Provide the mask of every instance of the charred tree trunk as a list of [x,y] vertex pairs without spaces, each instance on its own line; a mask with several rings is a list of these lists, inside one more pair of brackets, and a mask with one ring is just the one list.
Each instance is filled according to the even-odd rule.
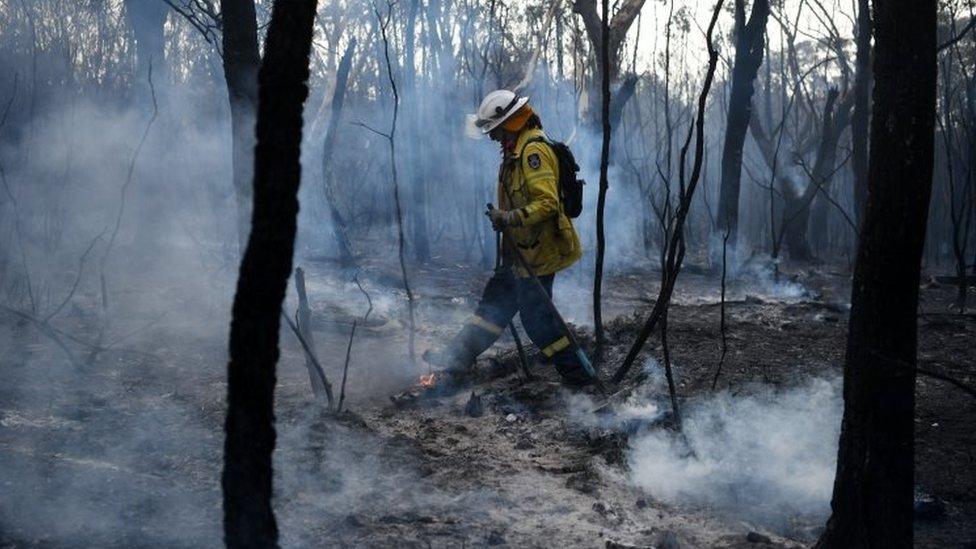
[[829,213],[830,203],[826,195],[827,190],[823,189],[817,193],[811,205],[807,234],[808,241],[811,246],[811,251],[815,259],[820,260],[829,252],[830,243],[829,222]]
[[736,0],[735,5],[736,30],[735,35],[736,50],[732,72],[732,80],[721,166],[721,178],[717,222],[717,228],[722,232],[728,231],[731,244],[734,250],[737,235],[738,214],[744,140],[752,114],[752,99],[756,77],[763,58],[765,28],[769,13],[769,0],[754,0],[748,22],[746,22],[744,0]]
[[[841,135],[850,121],[851,105],[851,96],[845,97],[838,106],[837,101],[839,93],[835,87],[828,91],[814,166],[808,174],[809,179],[805,190],[798,196],[789,188],[783,188],[783,196],[787,203],[784,225],[785,237],[790,258],[803,261],[814,259],[810,243],[811,239],[817,243],[822,242],[827,228],[826,210],[827,204],[826,194],[836,169],[837,149]],[[822,208],[818,213],[818,205]]]
[[[133,80],[133,101],[138,110],[153,113],[149,116],[154,120],[161,110],[164,114],[163,122],[166,123],[168,79],[168,72],[164,54],[165,48],[165,25],[169,11],[169,6],[163,2],[152,2],[125,0],[125,16],[134,38],[136,55],[136,73]],[[158,247],[161,236],[168,232],[165,228],[166,218],[160,209],[147,201],[139,201],[129,207],[135,210],[135,217],[138,221],[134,228],[134,242],[141,247]],[[161,191],[145,181],[143,189],[154,195]],[[134,178],[137,183],[140,179],[137,173]]]
[[803,194],[797,194],[792,190],[788,181],[784,181],[782,188],[785,203],[782,223],[780,229],[782,238],[785,243],[790,259],[798,261],[809,261],[814,257],[807,238],[807,228],[809,224],[810,212],[809,204],[805,200]]
[[231,118],[232,156],[232,176],[238,213],[237,225],[239,247],[242,254],[247,241],[252,195],[253,158],[255,143],[255,115],[258,99],[257,76],[260,59],[258,44],[256,15],[254,0],[222,0],[221,5],[222,26],[223,68],[227,87]]
[[602,140],[601,151],[599,189],[596,217],[596,228],[597,246],[595,262],[593,305],[594,326],[597,357],[601,357],[605,340],[602,319],[602,286],[605,246],[604,212],[608,187],[608,170],[610,151],[611,128],[610,113],[610,73],[608,69],[609,61],[609,0],[603,0],[602,7],[602,34],[600,55]]
[[853,283],[844,379],[844,412],[832,502],[832,514],[817,548],[913,547],[913,530],[915,367],[917,348],[917,313],[920,266],[932,180],[936,83],[936,0],[889,0],[875,2],[876,43],[874,105],[869,166],[869,189]]
[[272,508],[272,455],[275,443],[273,400],[278,356],[279,317],[292,265],[298,208],[297,197],[301,174],[300,157],[303,105],[308,93],[309,59],[316,0],[294,0],[275,2],[268,32],[266,54],[260,73],[260,99],[257,123],[257,145],[255,150],[253,226],[241,263],[231,322],[228,371],[228,401],[222,482],[224,518],[224,539],[228,547],[277,547],[278,531]]
[[[951,251],[955,264],[957,293],[954,305],[961,314],[965,312],[969,282],[966,275],[966,255],[973,216],[972,155],[973,144],[968,134],[973,131],[965,124],[960,124],[962,128],[957,128],[957,120],[964,120],[967,114],[965,106],[961,106],[958,119],[954,114],[954,96],[952,83],[953,69],[953,54],[958,55],[958,51],[949,51],[942,59],[939,72],[942,80],[941,112],[938,119],[945,167],[945,206],[948,210]],[[960,139],[958,135],[961,131],[966,139]],[[969,146],[963,143],[970,140]]]
[[166,66],[164,60],[164,27],[169,11],[168,5],[163,2],[142,2],[134,0],[125,0],[125,12],[126,18],[135,38],[137,67],[138,73],[134,81],[138,87],[138,101],[150,102],[150,91],[148,83],[148,77],[151,66],[154,80],[158,82],[165,82]]
[[339,209],[335,189],[335,174],[332,169],[332,157],[335,147],[340,119],[343,109],[349,73],[351,68],[352,58],[357,42],[354,36],[350,41],[340,60],[336,74],[335,88],[333,94],[329,121],[323,141],[322,170],[324,177],[324,192],[328,208],[334,224],[333,231],[339,256],[340,263],[347,265],[355,261],[351,248],[347,230],[346,222]]
[[[598,56],[594,61],[596,75],[590,87],[588,111],[588,123],[595,129],[602,125],[602,117],[596,114],[602,112],[602,77],[603,63],[599,60],[602,56],[604,35],[604,21],[597,13],[597,0],[574,0],[573,11],[582,18],[585,30],[593,51]],[[621,49],[627,33],[639,14],[646,0],[624,0],[619,6],[617,12],[607,23],[609,61],[607,65],[611,82],[615,82],[620,78],[621,56]],[[628,78],[613,95],[612,104],[610,111],[610,123],[612,127],[617,127],[623,108],[636,89],[636,80]]]
[[824,110],[820,139],[814,166],[809,178],[808,189],[811,195],[810,210],[807,215],[809,219],[808,223],[796,227],[808,245],[812,241],[819,255],[822,249],[827,229],[827,202],[824,196],[832,176],[836,157],[836,149],[843,126],[845,105],[841,104],[835,111],[835,106],[839,93],[836,88],[830,88],[828,92]]
[[[976,217],[976,125],[971,124],[967,132],[969,148],[967,153],[969,171],[968,173],[969,179],[968,183],[969,187],[970,198],[969,211],[968,215]],[[966,112],[969,120],[976,120],[976,73],[972,73],[966,85]],[[974,246],[971,267],[973,276],[976,276],[976,246]]]
[[871,41],[872,25],[869,0],[858,0],[856,47],[856,59],[853,90],[854,98],[853,114],[851,120],[852,160],[855,214],[858,223],[862,223],[867,197],[868,151],[870,92],[872,77],[871,59],[872,53]]
[[[969,145],[967,154],[968,172],[968,189],[970,201],[968,215],[972,218],[976,218],[976,125],[971,124],[968,129],[967,136]],[[969,120],[976,120],[976,72],[970,76],[966,86],[966,112]],[[973,276],[976,276],[976,245],[973,248],[973,255],[971,267]]]
[[[415,52],[416,26],[420,4],[419,0],[410,0],[406,8],[406,19],[404,23],[404,35],[403,100],[406,105],[404,121],[405,134],[411,143],[417,144],[424,137],[420,129],[423,105],[421,95],[417,93],[416,76],[416,56]],[[430,258],[430,245],[424,184],[424,159],[420,151],[422,146],[407,147],[406,156],[408,169],[407,180],[410,192],[411,207],[407,213],[413,212],[410,216],[411,236],[411,246],[414,258],[421,263]]]

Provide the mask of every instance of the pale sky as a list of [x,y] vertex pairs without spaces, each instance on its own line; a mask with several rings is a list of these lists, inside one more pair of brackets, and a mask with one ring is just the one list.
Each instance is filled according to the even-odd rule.
[[[638,71],[646,70],[651,67],[654,50],[662,52],[665,45],[665,30],[668,13],[672,2],[668,0],[647,0],[641,13],[637,66]],[[773,7],[773,14],[786,16],[791,27],[799,12],[799,31],[797,35],[797,43],[827,36],[826,28],[821,19],[825,20],[824,13],[813,0],[784,0],[781,8]],[[711,0],[674,0],[674,9],[676,13],[683,10],[693,16],[687,40],[688,62],[704,63],[705,58],[704,32],[709,22],[714,4]],[[853,40],[853,33],[856,5],[853,0],[822,0],[818,2],[832,17],[834,24],[842,37]],[[733,0],[725,0],[715,34],[728,34],[734,24],[730,10]],[[771,48],[778,51],[782,45],[780,24],[771,16],[767,24]],[[636,23],[628,35],[629,44],[625,57],[628,67],[633,54],[633,40],[636,35]],[[676,41],[680,39],[674,27],[672,33],[672,59],[682,53],[681,46]],[[751,5],[749,1],[746,12],[748,18]]]

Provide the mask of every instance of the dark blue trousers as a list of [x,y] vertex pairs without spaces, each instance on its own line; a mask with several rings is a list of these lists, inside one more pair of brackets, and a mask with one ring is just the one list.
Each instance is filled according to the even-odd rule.
[[[491,346],[500,336],[515,314],[519,314],[526,333],[539,350],[543,357],[554,364],[561,375],[571,381],[580,381],[585,378],[585,374],[572,348],[557,319],[553,317],[543,296],[531,278],[517,278],[509,267],[503,266],[496,269],[486,285],[475,313],[467,322],[452,344],[460,356],[472,361]],[[551,299],[554,275],[537,277]]]

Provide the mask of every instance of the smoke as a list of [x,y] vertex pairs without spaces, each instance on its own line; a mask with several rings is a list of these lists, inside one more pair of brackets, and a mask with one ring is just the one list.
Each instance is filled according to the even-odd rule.
[[[0,394],[0,466],[4,473],[0,495],[0,544],[25,545],[126,547],[137,546],[213,546],[219,543],[219,435],[217,407],[197,407],[188,396],[195,390],[180,383],[188,374],[178,366],[124,352],[112,352],[84,369],[68,362],[55,350],[37,350],[27,353],[14,352],[3,359],[4,382]],[[205,390],[218,372],[202,377],[199,390]],[[0,341],[5,349],[16,349],[17,341]],[[13,334],[13,338],[23,339],[25,334]]]
[[[142,150],[135,150],[152,112],[147,77],[131,54],[133,42],[121,23],[121,2],[95,3],[26,2],[9,10],[11,31],[0,39],[0,106],[13,105],[0,137],[4,185],[0,198],[0,291],[5,305],[43,319],[76,339],[67,342],[81,365],[70,363],[52,340],[8,314],[0,331],[0,468],[0,544],[213,546],[219,544],[219,469],[226,335],[239,249],[226,89],[216,50],[174,13],[166,24],[167,48],[152,72],[159,111]],[[490,267],[494,236],[482,214],[486,202],[495,201],[497,144],[461,139],[468,127],[460,123],[486,92],[511,80],[499,72],[477,82],[461,77],[453,44],[488,43],[483,23],[476,34],[446,36],[433,68],[409,91],[406,66],[395,70],[403,91],[396,142],[408,264],[418,302],[421,343],[454,334],[474,305],[465,298],[478,292],[454,281],[457,265]],[[383,70],[374,71],[379,56],[365,48],[354,59],[353,77],[330,166],[335,175],[337,210],[344,215],[374,308],[370,327],[360,324],[351,353],[347,404],[389,392],[417,374],[405,359],[405,297],[396,268],[396,229],[387,141],[357,124],[388,131],[393,105]],[[279,395],[284,395],[281,446],[276,463],[285,532],[300,532],[323,511],[423,507],[412,467],[391,468],[371,457],[387,450],[377,440],[339,427],[323,440],[331,454],[307,456],[323,438],[312,420],[287,416],[310,396],[303,355],[287,330],[281,336]],[[307,116],[296,262],[306,267],[320,358],[331,381],[338,386],[351,319],[360,318],[368,305],[350,276],[318,262],[335,256],[334,229],[323,187],[322,136],[312,128],[323,127],[332,61],[324,55],[314,71]],[[571,323],[590,324],[600,136],[577,112],[588,90],[569,80],[539,77],[527,91],[551,138],[571,142],[586,181],[585,214],[575,222],[585,249],[584,259],[556,279],[556,302]],[[653,175],[656,143],[637,138],[629,110],[615,136],[606,211],[607,275],[646,261],[645,239],[649,181],[635,182],[634,167]],[[657,421],[665,409],[660,385],[648,384],[612,420],[637,425]],[[348,2],[344,14],[320,14],[346,40],[374,24],[359,2]],[[696,202],[689,225],[689,250],[700,238],[704,208]],[[655,95],[643,84],[631,104],[651,114]],[[28,44],[27,9],[35,9],[43,40]],[[624,298],[605,294],[605,318],[624,311]],[[777,283],[766,267],[753,276],[763,285]],[[429,241],[430,257],[415,255],[421,239]],[[124,206],[120,207],[130,164],[134,167]],[[107,243],[118,218],[120,232],[110,251]],[[769,290],[786,296],[799,291],[789,285]],[[112,349],[94,354],[85,341]],[[659,451],[677,467],[682,458]],[[285,309],[294,311],[294,288]]]
[[658,501],[672,505],[707,509],[735,519],[750,521],[787,534],[803,537],[805,533],[798,525],[821,524],[828,514],[834,475],[842,410],[842,380],[839,376],[813,379],[789,389],[759,384],[697,397],[682,403],[682,433],[664,427],[671,411],[663,368],[652,358],[643,365],[647,379],[632,394],[603,413],[594,413],[599,403],[584,394],[564,394],[571,422],[590,429],[608,429],[631,433],[627,457],[629,480]]
[[566,402],[570,421],[578,425],[591,428],[634,430],[645,427],[663,418],[668,405],[664,398],[666,386],[662,368],[655,359],[649,358],[644,364],[643,370],[647,377],[643,384],[638,385],[635,391],[627,396],[624,401],[615,403],[612,408],[607,408],[607,413],[594,413],[602,403],[595,401],[587,394],[576,392],[567,392],[562,396]]
[[630,433],[627,460],[629,480],[658,502],[684,507],[703,508],[737,520],[746,520],[800,539],[809,535],[808,526],[822,524],[829,511],[842,412],[842,379],[838,376],[812,379],[789,389],[757,384],[697,397],[682,402],[682,433],[667,428],[672,411],[663,370],[653,358],[644,363],[645,381],[621,402],[615,402],[611,408],[597,409],[601,403],[582,393],[563,394],[570,421],[584,428]]
[[[156,81],[160,112],[141,151],[135,148],[150,119],[151,105],[83,93],[64,101],[39,101],[38,114],[15,133],[11,119],[0,139],[4,189],[0,190],[0,301],[4,307],[50,322],[71,358],[42,327],[0,310],[0,469],[5,473],[0,490],[0,545],[100,546],[219,546],[220,501],[219,474],[225,343],[235,273],[228,260],[236,247],[227,126],[213,100],[194,96],[199,90]],[[112,247],[108,244],[117,219],[120,227]],[[130,163],[134,170],[122,204]],[[26,104],[23,91],[15,99]]]
[[[787,274],[778,272],[781,262],[781,258],[774,258],[767,254],[747,253],[748,246],[741,243],[735,247],[730,242],[724,251],[726,264],[727,299],[741,299],[747,295],[758,295],[769,299],[789,301],[812,297],[811,291],[802,284],[794,280]],[[708,252],[710,261],[718,273],[721,269],[723,253],[723,240],[721,234],[712,234],[708,241]]]
[[689,505],[719,510],[737,518],[761,522],[775,528],[784,528],[792,518],[824,518],[828,512],[835,466],[842,407],[841,378],[815,379],[794,388],[780,389],[767,386],[751,387],[749,394],[737,394],[727,391],[687,402],[683,410],[683,436],[667,430],[655,429],[632,438],[628,460],[632,481],[658,500],[675,505]]
[[[403,437],[386,438],[353,425],[322,419],[321,411],[312,406],[307,406],[292,417],[279,418],[279,435],[275,457],[275,508],[279,519],[283,546],[290,547],[321,546],[326,538],[337,546],[356,546],[355,537],[363,532],[359,528],[369,525],[371,536],[382,536],[384,527],[395,521],[424,520],[432,530],[440,529],[440,520],[455,521],[458,513],[474,516],[489,505],[478,491],[445,494],[424,476],[430,474],[429,468],[423,464],[418,451]],[[410,538],[388,540],[391,545],[406,544]]]
[[794,300],[811,296],[809,290],[801,284],[790,279],[786,276],[781,274],[777,276],[774,270],[778,267],[779,260],[764,256],[759,256],[736,264],[732,267],[731,276],[735,278],[739,278],[750,284],[753,291],[758,291],[766,297],[775,299]]

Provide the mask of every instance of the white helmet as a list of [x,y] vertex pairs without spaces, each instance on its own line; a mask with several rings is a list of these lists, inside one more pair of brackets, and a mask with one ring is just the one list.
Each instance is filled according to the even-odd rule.
[[529,101],[529,97],[521,97],[511,91],[502,89],[490,92],[484,99],[478,109],[475,125],[479,128],[483,134],[487,134],[497,127],[514,114]]

